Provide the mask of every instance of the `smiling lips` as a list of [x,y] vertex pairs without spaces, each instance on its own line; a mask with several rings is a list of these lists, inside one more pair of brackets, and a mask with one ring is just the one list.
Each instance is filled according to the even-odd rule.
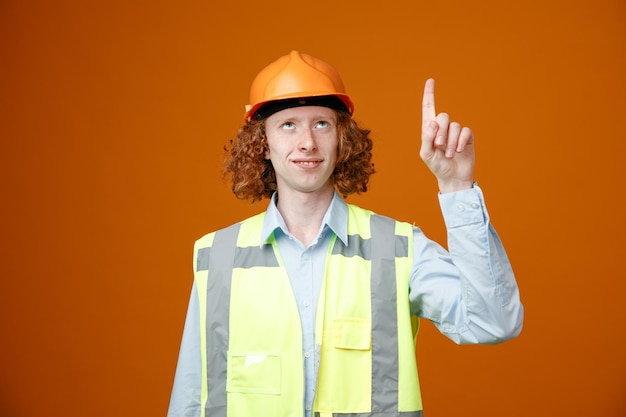
[[322,162],[322,160],[293,160],[292,162],[296,164],[298,166],[304,168],[315,168],[319,166]]

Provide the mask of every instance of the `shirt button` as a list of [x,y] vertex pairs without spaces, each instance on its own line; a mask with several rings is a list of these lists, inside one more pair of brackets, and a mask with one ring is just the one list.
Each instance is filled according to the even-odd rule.
[[310,411],[312,408],[311,404],[306,404],[306,407],[305,407],[307,411]]
[[302,255],[302,259],[306,261],[308,261],[310,256],[308,255],[310,254],[306,253]]
[[459,204],[457,207],[458,210],[462,212],[465,211],[465,206],[463,204]]
[[309,307],[310,305],[310,301],[306,300],[302,302],[304,303],[302,304],[306,307]]
[[310,358],[311,354],[311,353],[307,351],[307,352],[304,353],[304,357],[306,358]]
[[475,203],[472,203],[471,206],[473,209],[477,209],[479,208],[479,204]]

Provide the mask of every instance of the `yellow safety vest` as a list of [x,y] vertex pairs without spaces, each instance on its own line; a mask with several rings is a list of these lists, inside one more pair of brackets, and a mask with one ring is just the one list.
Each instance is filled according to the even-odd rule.
[[[321,348],[317,387],[313,411],[319,417],[343,416],[358,417],[379,416],[420,417],[422,408],[415,356],[414,338],[417,330],[417,319],[410,314],[408,294],[413,249],[412,226],[371,212],[349,204],[348,245],[333,237],[327,258],[325,275],[317,307],[315,341]],[[201,417],[245,417],[252,416],[303,417],[304,376],[301,322],[289,279],[273,236],[263,245],[259,245],[264,215],[263,213],[225,229],[206,235],[196,242],[194,253],[195,279],[200,303],[202,368]]]

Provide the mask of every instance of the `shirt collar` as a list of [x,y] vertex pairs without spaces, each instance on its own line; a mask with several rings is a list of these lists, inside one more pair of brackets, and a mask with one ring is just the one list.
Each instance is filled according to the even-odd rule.
[[[327,227],[333,231],[342,242],[347,246],[348,212],[348,208],[347,204],[335,190],[331,203],[324,216],[320,231]],[[268,240],[276,229],[281,229],[286,235],[288,232],[286,224],[276,205],[277,195],[275,192],[271,199],[264,218],[260,244],[261,246],[268,243]]]

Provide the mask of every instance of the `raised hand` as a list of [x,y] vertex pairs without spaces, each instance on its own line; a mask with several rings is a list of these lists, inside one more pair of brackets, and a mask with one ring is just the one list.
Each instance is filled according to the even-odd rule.
[[440,190],[442,193],[471,188],[473,183],[474,163],[475,163],[473,134],[470,128],[461,126],[458,122],[450,122],[449,114],[443,113],[436,114],[435,107],[434,87],[435,83],[433,79],[428,79],[425,83],[422,106],[422,142],[420,152],[420,156],[432,172],[437,178]]

